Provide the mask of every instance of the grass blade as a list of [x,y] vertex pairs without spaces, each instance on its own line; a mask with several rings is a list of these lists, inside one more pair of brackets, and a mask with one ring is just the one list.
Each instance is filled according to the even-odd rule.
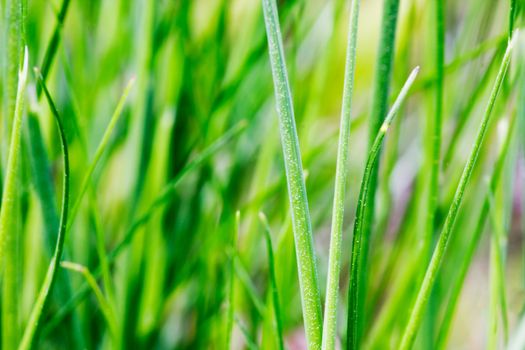
[[236,252],[237,240],[239,236],[240,226],[240,211],[237,211],[235,217],[235,229],[233,232],[231,243],[231,255],[229,258],[229,277],[228,304],[226,324],[226,349],[229,350],[231,349],[231,341],[233,329],[234,317],[234,296],[235,290],[234,286],[235,278],[235,258]]
[[446,250],[450,237],[460,206],[462,202],[465,190],[468,184],[478,157],[490,119],[491,113],[510,62],[510,56],[512,48],[517,36],[517,31],[511,41],[510,41],[503,59],[493,88],[477,134],[475,141],[465,166],[453,200],[447,215],[443,229],[440,235],[429,265],[422,283],[413,309],[407,326],[404,332],[400,348],[405,350],[411,348],[421,321],[422,314],[426,306],[435,280]]
[[[436,349],[445,349],[447,344],[448,336],[450,331],[458,300],[469,268],[482,236],[490,208],[490,194],[486,194],[482,208],[477,220],[477,224],[465,252],[459,271],[458,276],[450,288],[451,292],[448,303],[445,307],[445,311],[436,342]],[[490,191],[495,191],[500,181],[509,150],[517,118],[514,113],[510,122],[505,141],[498,156],[490,182]]]
[[344,214],[344,205],[347,177],[349,165],[348,159],[349,155],[349,146],[351,111],[351,103],[355,71],[355,64],[360,0],[352,0],[351,11],[351,16],[349,28],[343,97],[340,128],[334,195],[330,244],[328,274],[326,290],[326,295],[322,341],[322,350],[331,350],[335,349],[335,345],[337,333],[337,307],[339,288],[342,242],[342,237]]
[[[383,11],[381,23],[381,34],[375,68],[374,83],[369,128],[369,150],[371,150],[377,134],[388,112],[388,102],[394,56],[397,22],[399,7],[399,0],[383,0]],[[371,235],[374,220],[375,210],[375,196],[378,185],[378,167],[374,166],[371,171],[370,188],[368,192],[367,205],[365,209],[363,227],[364,233],[363,235],[362,250],[360,266],[367,266],[369,246],[368,240]],[[363,279],[359,285],[360,290],[358,294],[364,299],[368,282],[365,269],[363,271]],[[358,329],[355,336],[361,338],[362,329]],[[364,308],[364,300],[358,301]],[[363,320],[363,325],[367,321]],[[347,340],[347,345],[350,344]]]
[[411,73],[401,90],[379,130],[368,156],[360,189],[353,234],[353,241],[351,255],[350,276],[348,310],[347,337],[347,349],[357,349],[360,347],[358,334],[361,322],[363,320],[360,291],[360,285],[364,269],[362,257],[363,251],[363,244],[365,232],[364,226],[365,222],[365,210],[368,204],[370,187],[374,167],[375,167],[383,140],[389,127],[406,97],[419,71],[419,67],[416,67]]
[[42,313],[48,301],[48,297],[53,287],[60,260],[62,255],[65,238],[68,217],[69,195],[69,179],[70,175],[68,147],[63,124],[55,105],[39,71],[35,70],[39,82],[44,91],[47,101],[54,116],[59,132],[62,152],[63,154],[63,168],[64,166],[62,197],[62,203],[59,229],[54,253],[39,294],[31,312],[19,349],[22,350],[30,349],[32,347],[36,333],[38,329]]
[[88,168],[82,181],[79,193],[71,211],[70,220],[68,224],[68,230],[70,229],[82,201],[83,196],[87,189],[94,171],[108,144],[113,131],[116,125],[119,120],[127,98],[130,92],[135,80],[133,77],[128,83],[121,97],[113,114],[96,151],[93,159]]
[[7,167],[6,171],[0,216],[0,257],[2,257],[3,275],[2,318],[2,347],[8,349],[16,347],[18,340],[19,319],[18,314],[19,303],[18,282],[18,267],[17,254],[20,231],[16,229],[18,216],[19,187],[17,183],[20,174],[20,151],[23,114],[27,82],[28,62],[28,52],[25,48],[23,66],[18,76],[18,85],[15,103]]
[[62,261],[60,265],[63,268],[80,273],[85,278],[86,282],[90,287],[95,295],[98,302],[103,315],[106,321],[111,332],[112,336],[116,336],[117,332],[116,318],[110,303],[108,301],[99,287],[95,278],[91,273],[88,268],[82,265],[75,263],[67,261]]
[[276,327],[278,342],[278,350],[284,350],[284,342],[283,333],[282,318],[280,308],[275,267],[274,254],[272,245],[271,234],[271,229],[267,219],[264,213],[260,212],[259,215],[260,220],[263,225],[264,229],[266,243],[267,247],[269,268],[271,288],[272,290],[272,298],[274,315],[276,323],[275,325]]
[[281,141],[283,150],[290,203],[292,210],[293,227],[296,249],[300,289],[303,312],[304,323],[308,349],[317,349],[321,348],[322,328],[322,321],[320,297],[315,254],[314,253],[312,229],[299,145],[295,122],[291,92],[285,63],[284,52],[276,4],[275,0],[262,0],[269,50],[270,62],[272,69],[277,110],[279,118]]

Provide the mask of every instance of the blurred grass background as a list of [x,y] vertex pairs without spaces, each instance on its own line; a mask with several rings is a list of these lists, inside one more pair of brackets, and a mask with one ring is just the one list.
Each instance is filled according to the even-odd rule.
[[[23,40],[28,45],[30,66],[42,66],[55,29],[59,39],[46,81],[64,119],[71,160],[72,203],[78,198],[81,183],[125,87],[132,78],[136,80],[67,236],[65,259],[85,266],[95,275],[105,252],[111,261],[109,279],[97,279],[116,319],[116,332],[112,335],[93,292],[66,304],[86,284],[82,275],[61,268],[38,338],[38,349],[122,348],[135,349],[223,349],[227,335],[228,311],[234,309],[233,348],[276,348],[266,247],[258,212],[265,212],[271,225],[279,296],[286,344],[291,350],[305,347],[293,238],[261,4],[256,0],[130,1],[69,0],[51,1],[26,0]],[[420,76],[383,147],[367,281],[365,348],[395,348],[405,326],[424,266],[413,262],[425,223],[428,165],[426,161],[427,123],[433,113],[434,57],[433,7],[431,1],[401,0],[391,90],[397,93],[412,67],[421,66]],[[525,104],[518,92],[525,89],[523,43],[520,38],[505,85],[497,102],[492,122],[433,295],[428,321],[415,347],[427,350],[437,336],[452,285],[473,233],[498,153],[506,137],[512,139],[485,233],[467,277],[452,326],[448,349],[480,349],[487,345],[491,317],[497,318],[498,349],[506,342],[500,317],[489,315],[490,282],[490,234],[500,228],[505,234],[505,291],[511,340],[518,330],[525,298],[523,260],[525,169]],[[333,190],[349,11],[348,1],[290,0],[278,2],[315,238],[322,298],[325,290]],[[437,227],[441,226],[458,182],[507,42],[508,26],[508,1],[467,0],[446,2],[445,78],[443,140]],[[61,173],[60,146],[52,115],[45,103],[37,98],[35,79],[30,79],[21,163],[19,223],[19,329],[21,334],[46,272],[58,228]],[[359,27],[345,222],[341,295],[346,296],[351,235],[357,196],[368,147],[368,126],[383,1],[373,0],[362,2]],[[2,53],[1,176],[5,175],[11,116],[7,112],[9,89],[5,73],[9,57]],[[133,224],[175,179],[177,185],[117,253],[113,253]],[[204,159],[198,157],[212,144],[237,125],[231,139]],[[346,328],[346,299],[342,297],[338,326],[343,340]],[[2,49],[7,41],[7,0],[2,0]],[[522,3],[518,1],[516,28],[522,24]],[[512,132],[507,132],[513,114],[518,120]],[[240,211],[240,227],[236,230],[235,211]],[[103,247],[97,246],[97,237],[103,237]]]

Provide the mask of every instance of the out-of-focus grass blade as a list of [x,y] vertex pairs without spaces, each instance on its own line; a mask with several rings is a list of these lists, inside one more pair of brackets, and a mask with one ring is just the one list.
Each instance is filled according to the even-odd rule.
[[276,4],[275,0],[262,0],[265,23],[269,49],[269,53],[275,92],[276,105],[279,118],[280,132],[288,186],[288,194],[292,211],[293,227],[296,249],[300,289],[307,346],[311,350],[321,348],[322,328],[322,321],[321,306],[315,255],[313,245],[313,236],[299,145],[295,122],[291,92],[285,63],[284,52]]
[[93,292],[98,302],[103,315],[106,321],[111,332],[112,336],[116,336],[117,332],[117,323],[115,315],[110,303],[108,301],[101,290],[95,278],[91,273],[88,268],[80,264],[75,263],[67,261],[62,261],[60,265],[63,268],[80,273],[85,278],[86,282],[89,286]]
[[231,341],[233,329],[234,315],[234,300],[235,290],[234,286],[235,278],[235,258],[236,252],[237,240],[239,236],[241,215],[239,210],[237,211],[235,217],[235,229],[232,235],[231,246],[231,255],[229,258],[229,270],[228,305],[226,325],[226,348],[227,350],[231,349]]
[[495,205],[494,192],[489,188],[488,196],[491,210],[489,215],[493,230],[492,231],[490,249],[490,312],[488,340],[488,349],[497,349],[499,316],[501,315],[504,344],[508,342],[508,313],[505,282],[505,264],[503,255],[504,251],[506,235],[504,226],[501,216],[496,211]]
[[349,28],[343,97],[339,138],[334,195],[330,244],[328,274],[326,290],[326,295],[322,341],[322,350],[335,350],[335,346],[337,331],[337,306],[339,290],[343,224],[344,218],[344,202],[345,198],[347,177],[349,165],[349,142],[351,121],[351,103],[354,79],[358,24],[360,0],[353,0],[351,7],[351,16]]
[[49,295],[53,287],[60,260],[62,255],[65,238],[68,217],[69,195],[69,179],[70,175],[68,146],[62,121],[54,103],[39,71],[35,70],[38,80],[42,87],[51,110],[54,116],[59,132],[62,152],[63,154],[63,164],[64,170],[62,190],[62,203],[59,228],[55,250],[45,277],[43,284],[31,313],[19,347],[20,350],[25,350],[29,349],[33,346],[34,338],[40,323],[42,313],[48,301]]
[[20,232],[16,228],[19,215],[17,207],[19,199],[19,188],[18,183],[20,175],[20,154],[23,113],[27,83],[28,67],[28,52],[26,46],[24,54],[23,66],[18,75],[18,85],[13,117],[12,128],[2,201],[0,216],[0,256],[2,260],[0,265],[3,269],[2,320],[2,349],[15,349],[19,339],[19,324],[18,313],[19,308],[18,275],[18,244]]
[[239,317],[235,316],[235,322],[243,335],[246,343],[247,348],[251,350],[258,350],[259,348],[257,345],[255,340],[251,336],[249,331],[239,318]]
[[271,288],[272,292],[272,299],[274,312],[276,331],[277,331],[278,349],[280,350],[284,350],[284,343],[282,323],[282,318],[280,308],[280,304],[276,277],[274,255],[272,244],[271,233],[271,229],[265,214],[260,211],[259,217],[264,229],[265,237],[267,248],[270,279]]
[[365,230],[364,232],[365,209],[368,204],[367,202],[373,170],[376,164],[383,140],[389,127],[406,97],[410,88],[414,81],[420,68],[416,67],[411,73],[400,92],[379,130],[368,156],[360,189],[353,234],[353,241],[351,255],[350,275],[348,309],[347,340],[347,349],[356,349],[360,348],[358,333],[360,327],[363,320],[361,300],[359,283],[362,283],[362,275],[365,268],[362,264],[363,245]]
[[464,169],[453,200],[446,218],[444,226],[439,238],[431,260],[422,283],[407,326],[404,332],[400,348],[406,350],[411,348],[419,327],[423,313],[425,308],[446,250],[454,224],[458,214],[464,195],[465,190],[469,182],[481,148],[490,119],[492,110],[499,92],[510,62],[512,48],[517,36],[517,31],[511,41],[510,41],[503,59],[483,117],[473,146]]
[[94,171],[108,144],[113,131],[121,115],[128,95],[134,83],[135,79],[133,77],[128,83],[120,99],[103,136],[95,153],[95,155],[87,170],[82,182],[80,188],[77,198],[72,208],[71,213],[70,220],[68,224],[68,231],[70,228],[74,221],[77,212],[82,201],[83,196],[87,189]]

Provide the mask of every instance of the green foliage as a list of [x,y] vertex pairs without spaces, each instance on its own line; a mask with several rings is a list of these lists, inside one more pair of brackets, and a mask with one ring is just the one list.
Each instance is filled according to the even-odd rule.
[[[524,210],[525,43],[515,34],[507,51],[512,34],[524,27],[524,1],[404,1],[316,0],[70,1],[2,0],[0,4],[0,331],[1,349],[333,349],[523,348],[525,289],[523,236]],[[35,76],[26,73],[33,65],[41,68]],[[411,69],[421,67],[417,80]]]

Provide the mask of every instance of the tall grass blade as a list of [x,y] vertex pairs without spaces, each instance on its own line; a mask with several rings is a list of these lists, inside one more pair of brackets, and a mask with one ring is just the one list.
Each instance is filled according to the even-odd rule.
[[293,227],[296,249],[300,289],[305,330],[308,350],[321,349],[322,327],[322,319],[320,297],[317,273],[316,260],[314,252],[312,228],[301,160],[300,149],[295,122],[291,92],[285,63],[284,52],[276,4],[275,0],[262,0],[265,23],[269,49],[269,53],[275,92],[276,104],[279,119],[281,139],[285,164],[289,198],[292,211]]
[[[490,208],[490,192],[485,197],[482,208],[477,220],[477,224],[467,247],[463,255],[463,259],[459,268],[458,276],[452,283],[450,290],[451,292],[448,303],[446,304],[443,319],[440,326],[437,340],[435,345],[437,349],[445,349],[455,313],[457,303],[459,299],[465,279],[475,253],[480,242],[489,212]],[[512,138],[515,134],[516,114],[512,114],[505,140],[499,153],[490,181],[490,186],[489,191],[494,192],[500,181],[509,150]]]
[[119,120],[127,98],[136,79],[132,78],[127,84],[107,127],[96,151],[94,157],[87,170],[82,181],[77,198],[72,208],[70,218],[68,225],[68,231],[70,228],[74,221],[77,212],[80,206],[83,197],[90,183],[94,171],[108,144],[113,131],[116,125]]
[[19,347],[20,350],[29,350],[33,345],[34,339],[38,329],[43,311],[47,303],[56,278],[59,264],[62,255],[65,238],[68,217],[69,197],[69,179],[70,175],[68,147],[63,124],[52,98],[47,88],[39,71],[35,70],[38,81],[42,87],[48,103],[56,122],[58,128],[63,156],[63,165],[64,169],[62,191],[62,203],[59,228],[55,250],[45,277],[44,281],[32,310]]
[[273,308],[275,320],[275,325],[277,333],[278,343],[278,350],[284,350],[284,344],[283,331],[282,320],[279,297],[275,267],[275,262],[273,249],[271,235],[271,229],[265,214],[260,211],[259,217],[264,229],[266,243],[267,247],[269,268],[270,280],[271,287],[272,293],[272,298]]
[[426,306],[433,286],[442,261],[450,238],[451,233],[463,199],[465,190],[469,182],[481,148],[495,102],[499,92],[510,62],[512,48],[517,36],[517,31],[511,41],[510,41],[503,59],[493,88],[475,140],[462,174],[446,219],[431,260],[420,288],[408,323],[403,335],[400,348],[404,350],[411,348],[420,325],[423,312]]
[[16,96],[7,166],[6,170],[0,215],[0,256],[1,260],[0,265],[3,269],[2,320],[2,348],[7,349],[15,348],[19,337],[19,312],[18,269],[19,263],[17,254],[20,231],[16,229],[19,216],[18,205],[20,190],[18,184],[20,173],[20,152],[22,128],[28,70],[28,53],[26,48],[24,54],[23,66],[18,75],[18,86]]
[[337,333],[337,308],[339,288],[342,242],[342,236],[344,216],[344,202],[345,198],[347,177],[349,165],[348,159],[349,155],[349,146],[351,111],[351,103],[355,71],[355,64],[360,0],[352,0],[348,38],[343,97],[338,148],[333,207],[328,270],[322,341],[322,350],[331,350],[335,349],[335,345]]
[[234,286],[235,282],[235,260],[234,258],[236,254],[237,240],[239,236],[240,228],[240,211],[237,211],[235,215],[235,230],[233,231],[231,243],[231,255],[229,258],[229,270],[228,303],[227,315],[226,324],[226,349],[229,350],[231,349],[231,342],[233,329],[234,319],[234,296],[235,290]]
[[362,306],[360,303],[362,299],[359,294],[360,290],[359,284],[363,282],[362,277],[364,268],[362,259],[363,249],[363,244],[365,232],[364,228],[365,220],[365,213],[368,203],[370,187],[373,170],[376,164],[382,143],[389,127],[406,97],[419,71],[419,67],[416,67],[411,73],[408,78],[391,108],[379,130],[368,156],[361,184],[356,212],[353,235],[353,241],[351,255],[349,292],[348,309],[347,340],[347,349],[360,349],[359,329],[363,321]]

